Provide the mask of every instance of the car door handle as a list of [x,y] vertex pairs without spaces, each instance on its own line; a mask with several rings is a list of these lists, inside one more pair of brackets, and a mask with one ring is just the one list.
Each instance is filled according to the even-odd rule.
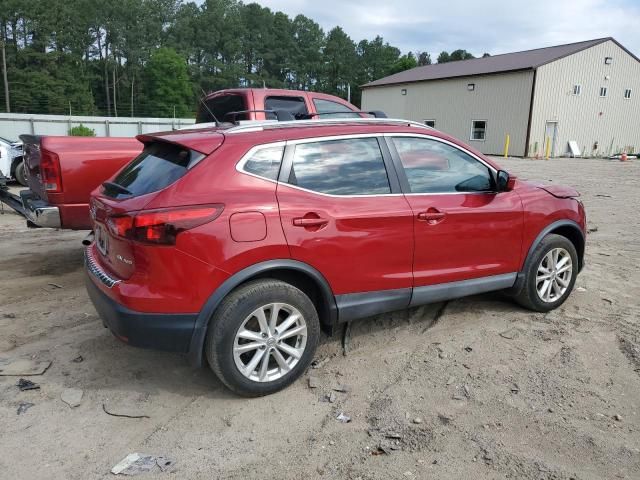
[[319,218],[307,217],[302,217],[298,218],[293,218],[293,226],[306,227],[320,227],[325,225],[329,222],[326,219],[318,217]]
[[425,221],[430,224],[434,224],[438,223],[444,219],[446,214],[443,212],[438,211],[434,209],[430,209],[427,211],[418,213],[417,218],[420,221]]

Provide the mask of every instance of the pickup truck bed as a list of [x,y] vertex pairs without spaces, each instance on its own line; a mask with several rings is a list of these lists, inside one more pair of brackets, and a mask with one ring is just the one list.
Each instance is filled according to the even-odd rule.
[[134,138],[92,138],[89,142],[84,137],[64,137],[23,135],[25,171],[29,189],[21,192],[21,196],[27,220],[36,226],[80,230],[91,229],[88,203],[91,192],[141,152],[143,144]]

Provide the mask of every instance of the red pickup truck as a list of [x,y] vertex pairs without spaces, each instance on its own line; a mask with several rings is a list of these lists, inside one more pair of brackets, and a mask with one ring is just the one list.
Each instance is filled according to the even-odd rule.
[[[89,196],[94,189],[113,175],[142,151],[144,145],[135,138],[107,138],[21,135],[24,145],[25,171],[29,189],[21,192],[21,199],[29,226],[82,230],[91,228],[89,213]],[[272,89],[230,89],[211,93],[201,101],[196,117],[196,126],[187,128],[205,128],[208,124],[216,122],[236,122],[275,119],[283,112],[291,119],[306,119],[327,116],[334,118],[362,117],[362,113],[353,105],[335,96],[313,92]]]

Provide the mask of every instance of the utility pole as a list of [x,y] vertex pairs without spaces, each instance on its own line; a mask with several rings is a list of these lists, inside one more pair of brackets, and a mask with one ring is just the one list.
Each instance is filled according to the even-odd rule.
[[5,46],[4,31],[0,39],[2,54],[2,67],[3,73],[4,87],[6,107],[6,112],[10,114],[10,105],[9,88],[7,75],[6,58]]
[[116,87],[116,68],[114,65],[113,74],[113,102],[114,116],[118,118],[117,108]]
[[131,89],[131,117],[134,117],[134,84],[135,76],[132,72]]

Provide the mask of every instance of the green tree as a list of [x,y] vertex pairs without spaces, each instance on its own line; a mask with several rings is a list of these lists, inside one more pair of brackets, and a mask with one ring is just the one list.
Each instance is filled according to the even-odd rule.
[[376,36],[373,41],[364,40],[360,41],[357,48],[357,52],[359,57],[359,75],[358,79],[359,83],[366,83],[383,77],[390,74],[394,68],[394,66],[400,57],[400,50],[386,43],[381,36]]
[[418,66],[423,66],[432,64],[432,60],[430,54],[427,52],[419,52],[417,56],[417,62]]
[[455,61],[466,60],[475,58],[472,54],[466,51],[467,50],[457,49],[459,50],[452,51],[449,58],[449,61]]
[[407,53],[409,54],[404,55],[397,60],[394,64],[390,72],[391,74],[400,72],[414,68],[418,66],[418,62],[412,52]]
[[80,125],[70,128],[67,135],[74,136],[95,137],[96,135],[95,130],[92,129],[83,125],[84,124],[80,124]]
[[265,46],[263,79],[268,87],[279,87],[277,88],[289,87],[294,84],[292,76],[293,66],[293,59],[296,58],[295,53],[295,43],[293,35],[293,25],[288,16],[281,12],[276,12],[273,16],[272,33],[268,38],[269,43]]
[[243,6],[245,7],[241,8],[241,16],[243,29],[241,34],[242,54],[244,66],[244,74],[243,79],[247,86],[261,85],[263,81],[266,81],[268,75],[265,69],[265,57],[271,56],[268,47],[274,44],[274,37],[273,16],[271,10],[254,3]]
[[453,51],[449,53],[445,51],[441,52],[438,58],[438,63],[444,63],[454,61],[466,60],[476,58],[472,54],[467,51],[462,49],[458,49]]
[[[124,115],[138,116],[173,115],[173,104],[178,114],[184,114],[194,108],[196,99],[202,92],[241,86],[269,86],[325,91],[347,97],[347,86],[351,87],[352,101],[357,104],[360,97],[360,85],[414,65],[415,55],[400,56],[400,51],[378,36],[355,44],[341,28],[335,27],[327,36],[315,21],[302,15],[292,18],[254,3],[245,4],[238,0],[115,0],[109,1],[77,0],[0,0],[0,39],[5,41],[11,101],[14,111],[34,113]],[[421,53],[417,63],[426,64],[430,56]],[[0,88],[0,108],[4,108],[4,89]],[[179,71],[178,75],[164,78],[162,73]]]
[[437,63],[445,63],[451,61],[449,53],[445,51],[442,51],[439,55],[437,59]]
[[313,90],[318,88],[318,84],[323,68],[323,51],[325,44],[325,36],[323,30],[317,23],[303,15],[297,15],[292,22],[292,33],[294,41],[294,46],[293,55],[291,59],[291,87],[305,90]]
[[334,27],[327,36],[326,44],[323,53],[324,67],[323,75],[321,83],[323,91],[346,98],[347,96],[347,86],[355,81],[355,71],[357,59],[356,46],[349,36],[339,27]]
[[193,114],[195,101],[189,78],[186,61],[175,50],[168,48],[160,48],[153,53],[145,68],[145,99],[147,103],[154,106],[153,116],[164,117],[170,117],[174,115],[178,117],[186,117]]

